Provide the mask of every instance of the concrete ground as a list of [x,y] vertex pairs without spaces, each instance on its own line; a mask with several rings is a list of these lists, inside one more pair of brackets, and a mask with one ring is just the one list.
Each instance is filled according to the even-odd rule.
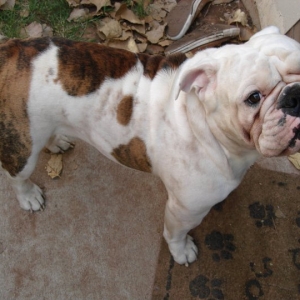
[[[91,147],[79,141],[74,149],[64,154],[63,160],[64,166],[61,178],[53,180],[46,174],[45,167],[50,155],[42,152],[37,169],[31,178],[44,189],[47,201],[45,211],[34,213],[23,211],[18,204],[14,194],[3,173],[0,174],[0,299],[5,300],[18,299],[22,300],[49,299],[151,299],[156,267],[162,238],[163,214],[166,197],[166,192],[160,180],[152,175],[131,170],[118,165],[105,158]],[[263,160],[259,164],[265,168],[293,173],[297,173],[285,157],[275,160]]]

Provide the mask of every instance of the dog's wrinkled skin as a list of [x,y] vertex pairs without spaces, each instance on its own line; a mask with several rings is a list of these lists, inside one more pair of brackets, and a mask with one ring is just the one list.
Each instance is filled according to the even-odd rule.
[[44,205],[42,191],[28,179],[34,168],[40,151],[46,145],[53,153],[68,149],[73,144],[68,137],[80,138],[94,146],[107,157],[126,166],[158,175],[165,184],[168,194],[165,215],[164,235],[175,261],[181,264],[191,263],[196,259],[197,249],[187,231],[198,225],[213,205],[223,200],[240,182],[247,170],[260,155],[269,156],[289,155],[300,149],[300,45],[295,41],[278,33],[276,27],[270,27],[253,36],[250,41],[242,45],[230,45],[217,49],[210,49],[197,53],[192,59],[186,59],[184,55],[174,55],[166,58],[141,54],[135,54],[94,44],[73,42],[60,39],[12,40],[0,47],[0,157],[2,166],[6,171],[22,208],[29,210],[40,210]]

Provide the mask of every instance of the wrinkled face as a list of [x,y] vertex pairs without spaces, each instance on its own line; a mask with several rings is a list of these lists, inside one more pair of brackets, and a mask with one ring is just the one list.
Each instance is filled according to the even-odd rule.
[[206,62],[186,73],[180,83],[182,90],[190,92],[194,89],[206,112],[206,119],[214,135],[226,147],[239,147],[251,149],[256,148],[258,152],[265,156],[275,156],[292,154],[300,150],[300,44],[283,35],[268,32],[264,34],[259,34],[255,36],[247,43],[243,45],[230,45],[207,53],[206,58],[201,60]]

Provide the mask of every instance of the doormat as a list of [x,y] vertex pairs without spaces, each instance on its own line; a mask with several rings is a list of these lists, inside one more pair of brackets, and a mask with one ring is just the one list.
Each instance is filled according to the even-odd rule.
[[255,164],[246,175],[240,186],[228,196],[226,200],[213,207],[210,212],[199,226],[190,233],[195,240],[199,250],[198,260],[187,267],[176,264],[168,251],[166,242],[162,241],[153,291],[153,299],[175,300],[196,299],[215,300],[219,299],[234,300],[291,300],[300,299],[300,176],[280,173],[262,169]]

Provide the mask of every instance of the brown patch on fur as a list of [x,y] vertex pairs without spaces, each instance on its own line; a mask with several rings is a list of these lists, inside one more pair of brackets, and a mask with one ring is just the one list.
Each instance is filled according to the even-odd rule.
[[147,150],[145,144],[140,138],[136,137],[135,137],[126,145],[121,145],[117,148],[113,149],[113,151],[111,154],[118,162],[128,167],[142,171],[146,172],[150,172],[152,171],[152,167],[149,158],[147,154]]
[[24,168],[31,153],[31,144],[30,127],[27,112],[27,107],[28,95],[31,77],[31,60],[41,51],[45,50],[49,45],[49,39],[18,40],[16,39],[0,45],[0,158],[3,168],[7,170],[12,176],[16,175]]
[[120,124],[126,126],[130,121],[132,115],[133,109],[133,97],[131,96],[125,96],[120,102],[117,108],[117,119]]
[[62,85],[65,91],[72,96],[79,96],[86,95],[95,91],[99,88],[103,81],[107,78],[117,79],[122,77],[137,63],[137,58],[135,54],[124,50],[111,48],[94,43],[77,42],[58,38],[52,40],[59,49],[58,55],[59,61],[58,80]]
[[144,67],[144,75],[150,78],[151,79],[153,79],[157,73],[158,72],[164,69],[165,70],[171,70],[169,69],[175,70],[179,68],[179,66],[187,59],[186,55],[181,53],[175,54],[170,55],[166,57],[162,56],[153,56],[141,53],[139,54],[138,55],[139,59],[143,65]]

